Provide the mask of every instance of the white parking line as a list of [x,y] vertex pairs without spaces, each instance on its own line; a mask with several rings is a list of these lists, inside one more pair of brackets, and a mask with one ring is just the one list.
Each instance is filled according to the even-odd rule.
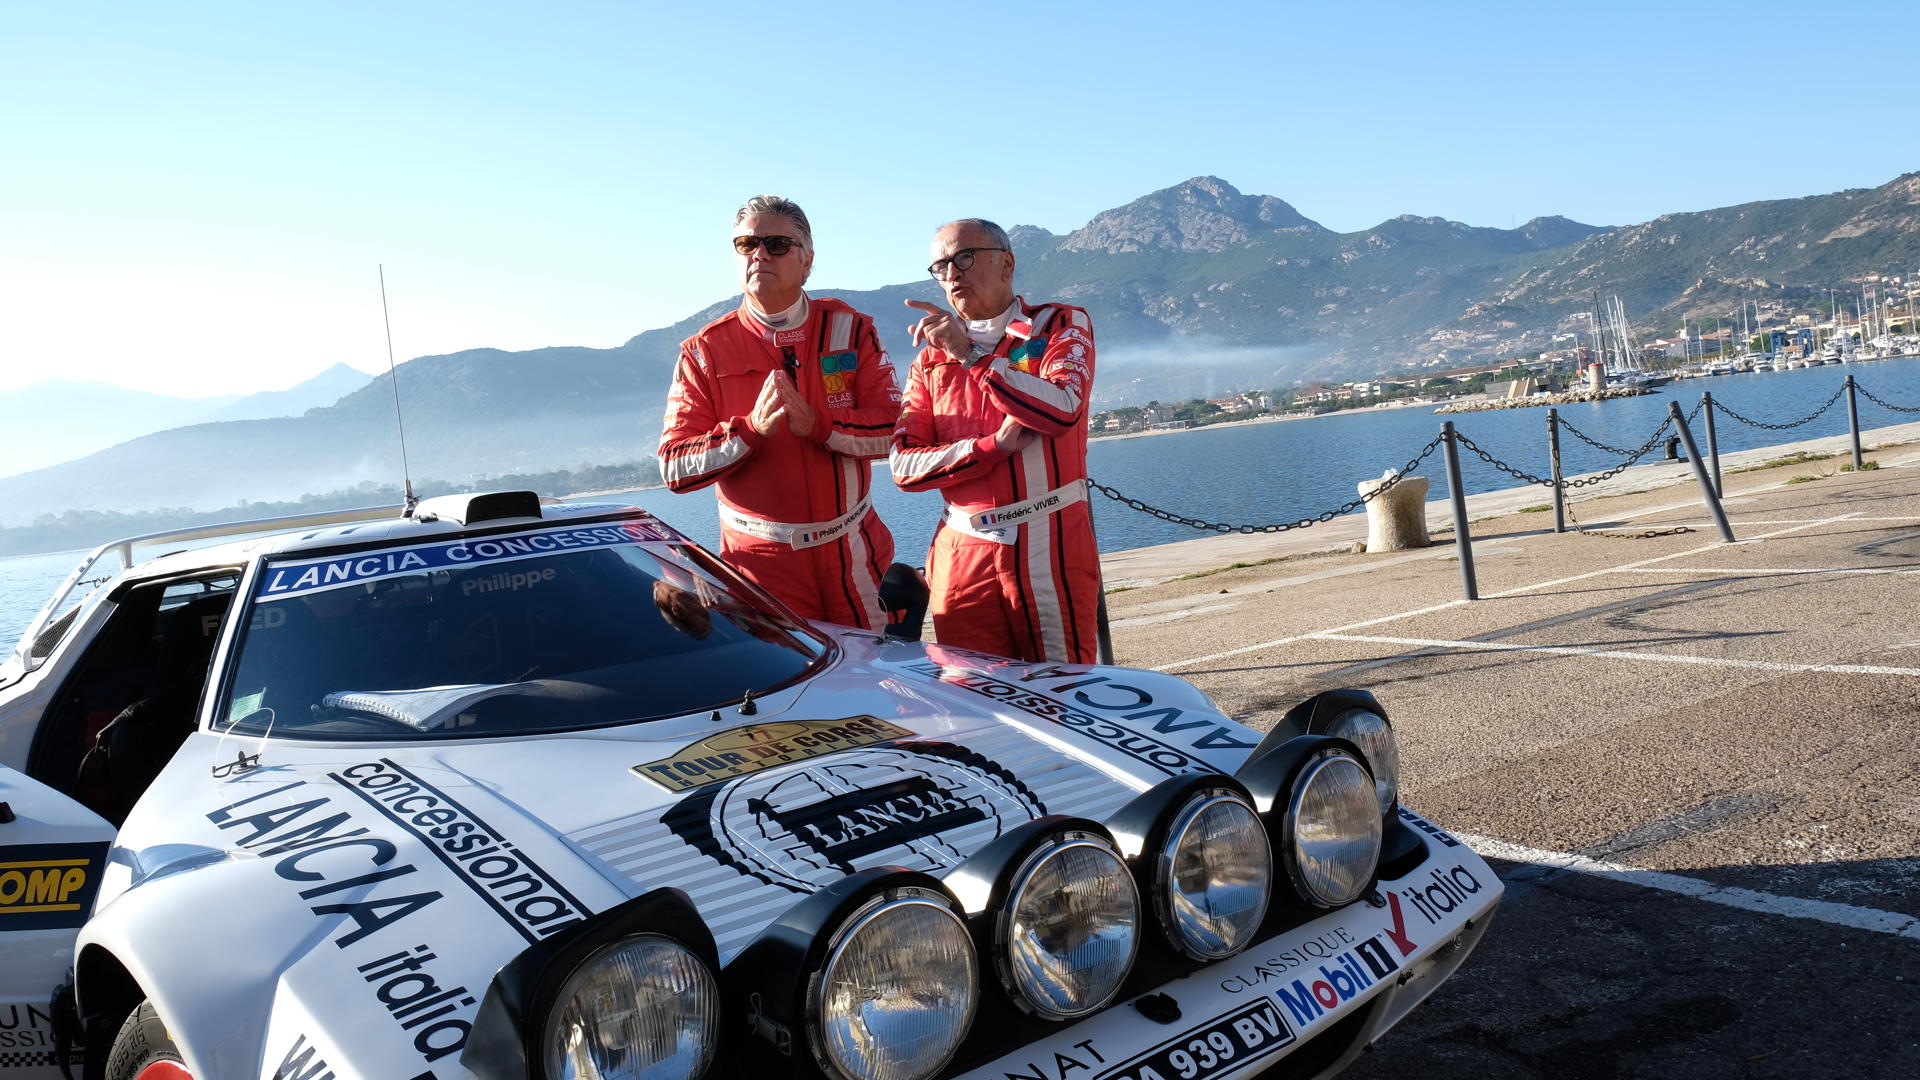
[[1621,881],[1740,909],[1797,918],[1808,919],[1850,928],[1920,940],[1920,918],[1907,914],[1825,901],[1781,896],[1742,888],[1716,885],[1699,879],[1596,860],[1579,855],[1541,850],[1486,837],[1456,831],[1452,834],[1483,856],[1545,868],[1550,872],[1570,872]]
[[[1729,546],[1723,540],[1686,550],[1613,567],[1600,569],[1564,578],[1538,583],[1487,595],[1482,599],[1497,599],[1592,578],[1607,574],[1673,560]],[[1802,530],[1849,520],[1855,515],[1850,514],[1803,522],[1784,528],[1735,541],[1736,544],[1744,545]]]
[[1920,567],[1819,568],[1721,568],[1699,567],[1637,567],[1618,571],[1622,573],[1663,574],[1702,574],[1724,576],[1772,576],[1826,574],[1861,574],[1868,575],[1907,574],[1920,572]]
[[[1287,645],[1310,638],[1323,637],[1445,610],[1470,601],[1456,600],[1319,631],[1313,631],[1172,662],[1147,669],[1163,672]],[[1525,593],[1538,589],[1561,585],[1686,557],[1729,546],[1721,540],[1697,547],[1635,562],[1485,595],[1482,599],[1498,599]],[[1802,530],[1854,519],[1857,513],[1826,518],[1797,521],[1787,527],[1735,542],[1744,545]]]
[[1362,642],[1428,648],[1487,651],[1532,652],[1547,654],[1716,666],[1794,673],[1811,672],[1828,673],[1920,676],[1920,668],[1908,668],[1838,664],[1802,664],[1603,649],[1585,646],[1543,646],[1467,640],[1452,640],[1341,634],[1324,632],[1303,636],[1309,639]]

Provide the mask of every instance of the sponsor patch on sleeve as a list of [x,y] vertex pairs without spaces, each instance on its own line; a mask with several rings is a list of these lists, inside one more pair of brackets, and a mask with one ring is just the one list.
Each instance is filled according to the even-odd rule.
[[783,721],[732,728],[700,739],[670,756],[631,767],[633,771],[671,792],[681,792],[751,774],[770,767],[813,758],[843,750],[914,736],[913,732],[869,715],[830,720]]

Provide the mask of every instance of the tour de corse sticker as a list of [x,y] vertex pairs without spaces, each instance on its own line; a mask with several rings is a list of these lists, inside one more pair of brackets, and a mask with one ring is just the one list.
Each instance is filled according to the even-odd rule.
[[781,721],[733,728],[707,736],[662,759],[633,766],[631,770],[675,794],[743,776],[765,769],[840,751],[914,736],[914,732],[869,715],[830,720]]

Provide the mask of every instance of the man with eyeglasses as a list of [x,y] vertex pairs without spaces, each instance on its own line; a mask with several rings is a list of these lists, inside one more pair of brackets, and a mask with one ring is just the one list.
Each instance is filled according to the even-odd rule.
[[664,481],[676,493],[717,484],[722,558],[803,617],[879,631],[887,626],[879,584],[893,557],[893,538],[870,502],[871,460],[886,455],[901,400],[890,362],[869,318],[836,299],[809,297],[803,288],[814,257],[809,221],[798,205],[777,195],[752,198],[736,212],[732,243],[744,293],[742,305],[684,341],[669,398],[658,456]]
[[913,364],[889,462],[896,482],[907,491],[939,489],[948,506],[928,556],[929,608],[939,643],[1032,661],[1095,662],[1100,573],[1086,488],[1087,403],[1094,372],[1094,345],[1088,315],[1076,306],[1028,304],[1012,290],[1015,257],[1004,229],[978,218],[943,225],[934,236],[929,271],[942,287],[953,310],[918,301],[905,302],[925,314],[910,332],[921,349]]

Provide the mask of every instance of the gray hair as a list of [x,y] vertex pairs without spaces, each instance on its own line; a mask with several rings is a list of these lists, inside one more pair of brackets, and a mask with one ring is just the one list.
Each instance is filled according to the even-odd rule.
[[755,214],[775,214],[787,218],[799,231],[801,240],[806,247],[812,248],[812,241],[810,224],[805,213],[798,204],[782,196],[762,193],[751,198],[736,211],[734,225],[738,226],[749,216]]
[[940,230],[956,226],[971,226],[984,232],[995,246],[1012,251],[1011,241],[1005,230],[994,222],[981,218],[965,218],[952,221],[940,226]]

